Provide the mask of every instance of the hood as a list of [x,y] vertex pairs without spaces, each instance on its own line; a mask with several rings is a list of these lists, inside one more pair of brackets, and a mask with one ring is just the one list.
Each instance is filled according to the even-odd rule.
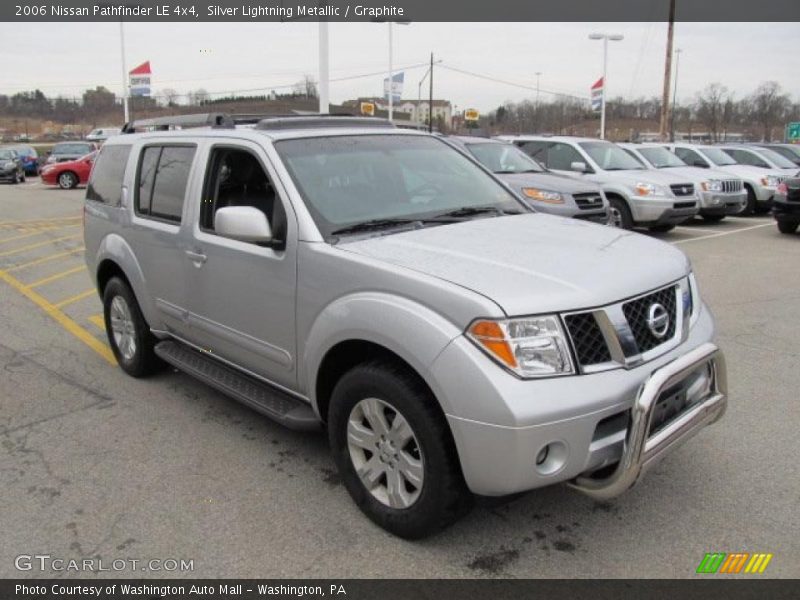
[[524,215],[478,219],[456,224],[439,226],[337,244],[337,248],[427,274],[474,291],[493,300],[510,316],[581,309],[610,303],[651,290],[687,275],[690,267],[687,257],[675,247],[643,235],[615,228],[538,213]]
[[525,187],[536,187],[544,190],[570,194],[583,193],[599,192],[600,190],[597,185],[587,182],[578,181],[571,177],[566,176],[553,173],[519,173],[515,174],[496,174],[496,176],[513,188],[516,191]]
[[716,166],[716,169],[739,176],[746,179],[755,180],[768,175],[781,176],[785,176],[785,173],[778,169],[763,168],[750,165],[736,164],[732,165],[720,165]]
[[713,179],[724,180],[731,179],[732,174],[727,172],[715,169],[708,169],[690,166],[682,166],[680,167],[672,167],[659,169],[660,172],[666,172],[686,181],[697,183]]
[[609,183],[623,182],[632,186],[639,182],[651,183],[666,186],[674,184],[685,183],[693,181],[686,176],[675,173],[665,173],[664,170],[648,169],[641,170],[605,171],[600,171],[594,177]]

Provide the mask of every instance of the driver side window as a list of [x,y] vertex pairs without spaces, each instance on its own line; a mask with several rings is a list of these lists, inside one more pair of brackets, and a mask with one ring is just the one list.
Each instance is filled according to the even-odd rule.
[[567,144],[559,143],[553,143],[549,149],[547,155],[547,164],[548,168],[558,170],[570,171],[572,162],[586,162],[579,152]]

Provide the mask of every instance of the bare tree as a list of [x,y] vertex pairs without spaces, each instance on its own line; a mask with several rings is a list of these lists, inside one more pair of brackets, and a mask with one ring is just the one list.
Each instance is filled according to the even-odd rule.
[[697,94],[696,99],[696,112],[698,120],[707,127],[709,135],[714,142],[719,141],[719,134],[723,126],[725,107],[726,102],[730,99],[728,88],[718,83],[711,83],[702,91]]
[[293,85],[292,90],[295,95],[302,96],[309,98],[314,98],[318,97],[317,86],[316,81],[309,75],[305,75],[303,79]]
[[173,107],[177,105],[177,101],[179,96],[178,92],[172,88],[166,88],[161,90],[159,94],[163,100],[164,104],[169,107]]
[[775,125],[781,124],[791,105],[789,96],[783,93],[780,84],[774,81],[767,81],[760,85],[749,98],[750,112],[751,117],[762,126],[763,141],[770,141],[772,129]]

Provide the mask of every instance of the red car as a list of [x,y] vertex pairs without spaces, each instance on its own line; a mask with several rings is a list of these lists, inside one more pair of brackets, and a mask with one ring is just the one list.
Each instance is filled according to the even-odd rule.
[[63,189],[71,189],[81,184],[87,184],[97,151],[95,151],[74,160],[48,164],[41,168],[40,174],[42,182],[48,185],[57,185]]

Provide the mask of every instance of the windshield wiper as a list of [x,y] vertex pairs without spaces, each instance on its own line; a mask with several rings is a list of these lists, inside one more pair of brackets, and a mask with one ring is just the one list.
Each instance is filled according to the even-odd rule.
[[464,218],[484,214],[491,213],[499,216],[507,214],[505,211],[494,206],[477,206],[473,207],[464,207],[435,215],[432,219],[449,218]]
[[395,226],[412,224],[420,221],[415,219],[415,220],[403,218],[381,218],[379,219],[374,219],[358,223],[332,231],[330,235],[339,235],[378,230]]

